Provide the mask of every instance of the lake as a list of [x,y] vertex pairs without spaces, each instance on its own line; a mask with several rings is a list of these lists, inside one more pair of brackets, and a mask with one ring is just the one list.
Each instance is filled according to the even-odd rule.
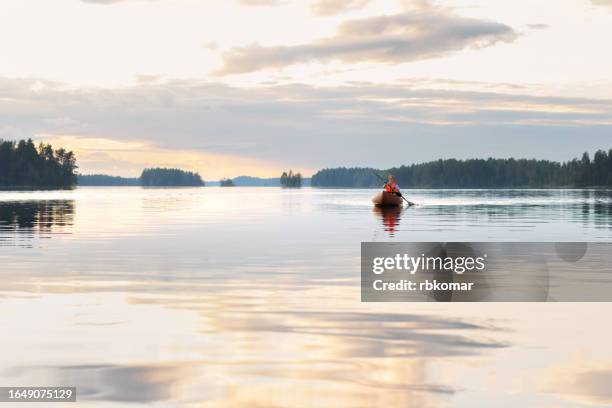
[[0,192],[0,272],[3,284],[0,293],[0,386],[77,386],[79,407],[153,406],[158,407],[274,406],[353,407],[488,407],[493,406],[550,407],[612,406],[612,354],[611,305],[607,303],[360,303],[360,242],[369,241],[612,241],[612,190],[416,190],[404,192],[417,206],[401,211],[375,211],[369,201],[375,190],[334,189],[226,188],[221,187],[160,189],[91,187],[69,191]]

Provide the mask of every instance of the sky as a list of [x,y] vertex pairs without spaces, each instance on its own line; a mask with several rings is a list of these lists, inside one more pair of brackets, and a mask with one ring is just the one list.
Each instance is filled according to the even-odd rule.
[[513,157],[565,160],[612,145],[612,0],[445,0],[53,0],[2,0],[0,12],[0,139],[32,138],[76,151],[80,172],[135,176],[145,167],[178,167],[199,172],[207,180],[244,175],[274,177],[289,169],[309,175],[324,167],[349,166],[389,167],[444,158]]

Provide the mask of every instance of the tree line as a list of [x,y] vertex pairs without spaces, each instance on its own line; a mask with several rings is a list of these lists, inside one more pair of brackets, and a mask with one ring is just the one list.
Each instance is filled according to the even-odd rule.
[[219,185],[222,187],[231,187],[235,186],[235,185],[232,179],[226,178],[224,178],[219,181]]
[[170,169],[157,168],[153,169],[146,169],[142,172],[141,177],[133,178],[106,175],[102,174],[78,175],[77,182],[78,186],[203,186],[204,183],[198,173],[193,173],[178,169]]
[[143,170],[140,179],[141,186],[204,186],[205,184],[201,177],[198,173],[186,171],[180,169],[162,168],[149,168]]
[[395,175],[401,187],[408,188],[532,188],[565,187],[579,188],[588,187],[612,187],[612,148],[608,152],[598,149],[592,160],[587,152],[581,158],[561,163],[555,161],[528,159],[471,159],[465,160],[447,159],[380,170],[369,168],[336,168],[319,170],[312,178],[312,187],[350,187],[359,188],[380,186],[381,182],[375,173],[381,175],[387,173]]
[[280,178],[280,183],[282,187],[291,188],[297,188],[301,187],[302,183],[302,177],[301,173],[295,173],[291,170],[288,172],[283,172]]
[[140,186],[140,178],[130,178],[100,174],[96,174],[84,175],[79,174],[77,178],[77,184],[80,186]]
[[0,139],[0,187],[66,188],[74,186],[76,182],[76,158],[73,152],[63,148],[55,149],[50,145],[41,143],[37,147],[32,140],[9,141]]

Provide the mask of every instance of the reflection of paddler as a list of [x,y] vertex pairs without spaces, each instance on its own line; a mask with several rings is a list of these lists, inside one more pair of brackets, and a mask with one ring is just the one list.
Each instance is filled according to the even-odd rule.
[[385,231],[392,234],[396,231],[400,221],[400,216],[402,211],[402,207],[398,206],[392,207],[374,207],[374,212],[380,215],[381,217],[384,228]]

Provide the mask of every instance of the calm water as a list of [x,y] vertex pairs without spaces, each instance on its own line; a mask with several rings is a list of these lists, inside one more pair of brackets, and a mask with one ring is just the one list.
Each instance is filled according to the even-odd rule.
[[0,386],[77,385],[80,407],[153,406],[157,407],[348,406],[454,407],[499,406],[541,407],[612,406],[612,331],[610,327],[611,304],[572,304],[372,304],[359,302],[359,254],[361,241],[612,241],[612,191],[545,190],[411,191],[408,196],[420,205],[403,211],[375,212],[369,201],[373,190],[283,190],[275,188],[206,188],[198,189],[83,188],[59,192],[0,192],[0,272],[3,284],[0,293]]

